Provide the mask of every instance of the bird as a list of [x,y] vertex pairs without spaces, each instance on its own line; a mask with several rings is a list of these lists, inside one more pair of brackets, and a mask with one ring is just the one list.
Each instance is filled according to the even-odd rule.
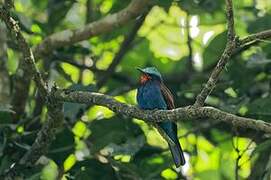
[[[141,68],[137,68],[140,72],[139,86],[137,90],[137,96],[136,94],[137,103],[140,109],[149,110],[169,110],[175,108],[173,96],[169,89],[166,86],[163,81],[162,76],[158,70],[154,67],[147,67],[143,69]],[[178,139],[177,132],[177,123],[170,121],[164,121],[162,122],[154,123],[154,125],[165,139],[168,143],[169,148],[171,152],[175,165],[177,168],[181,166],[185,165],[185,159],[184,154]]]

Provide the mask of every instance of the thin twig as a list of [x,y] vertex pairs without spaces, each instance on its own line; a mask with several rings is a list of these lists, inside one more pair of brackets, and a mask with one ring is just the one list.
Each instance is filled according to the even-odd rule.
[[249,44],[255,42],[271,38],[271,29],[270,29],[268,30],[267,30],[257,33],[249,35],[248,36],[244,38],[239,40],[239,44],[242,46],[246,45],[244,44]]
[[217,64],[215,68],[212,72],[207,82],[202,90],[197,96],[194,105],[200,107],[198,106],[203,106],[205,101],[208,96],[212,91],[216,85],[216,83],[218,80],[219,76],[223,70],[226,64],[230,58],[233,52],[236,47],[236,43],[237,39],[235,37],[234,22],[233,9],[232,4],[232,0],[226,0],[226,5],[227,23],[228,31],[227,38],[227,42],[226,47]]

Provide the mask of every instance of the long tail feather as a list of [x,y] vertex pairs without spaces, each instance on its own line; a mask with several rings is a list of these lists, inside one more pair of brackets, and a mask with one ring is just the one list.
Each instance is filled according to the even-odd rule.
[[[171,152],[174,162],[176,166],[177,167],[178,167],[185,164],[185,160],[183,152],[178,139],[177,134],[177,126],[175,123],[169,122],[160,122],[162,123],[158,123],[158,130],[161,128],[165,133],[167,137],[164,137],[168,142],[169,148]],[[161,135],[163,136],[163,132],[160,131]]]
[[185,160],[184,155],[182,149],[180,145],[180,143],[173,144],[169,143],[168,142],[169,148],[170,150],[175,164],[177,168],[178,167],[183,166],[185,164]]

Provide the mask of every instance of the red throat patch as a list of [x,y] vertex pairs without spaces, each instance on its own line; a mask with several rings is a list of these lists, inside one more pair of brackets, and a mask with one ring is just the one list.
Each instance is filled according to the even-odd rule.
[[147,82],[147,81],[151,79],[151,77],[149,75],[145,74],[144,74],[140,76],[140,83],[143,84]]

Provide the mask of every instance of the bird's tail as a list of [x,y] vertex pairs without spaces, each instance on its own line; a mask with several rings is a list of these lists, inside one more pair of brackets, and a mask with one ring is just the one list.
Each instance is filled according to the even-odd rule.
[[178,167],[183,166],[185,164],[185,160],[183,152],[179,142],[178,141],[173,144],[171,143],[168,143],[169,147],[170,150],[175,164],[177,168]]
[[177,134],[177,126],[175,123],[169,122],[159,122],[161,123],[154,124],[160,133],[167,141],[176,167],[178,167],[185,164],[185,160],[183,152],[178,139]]

